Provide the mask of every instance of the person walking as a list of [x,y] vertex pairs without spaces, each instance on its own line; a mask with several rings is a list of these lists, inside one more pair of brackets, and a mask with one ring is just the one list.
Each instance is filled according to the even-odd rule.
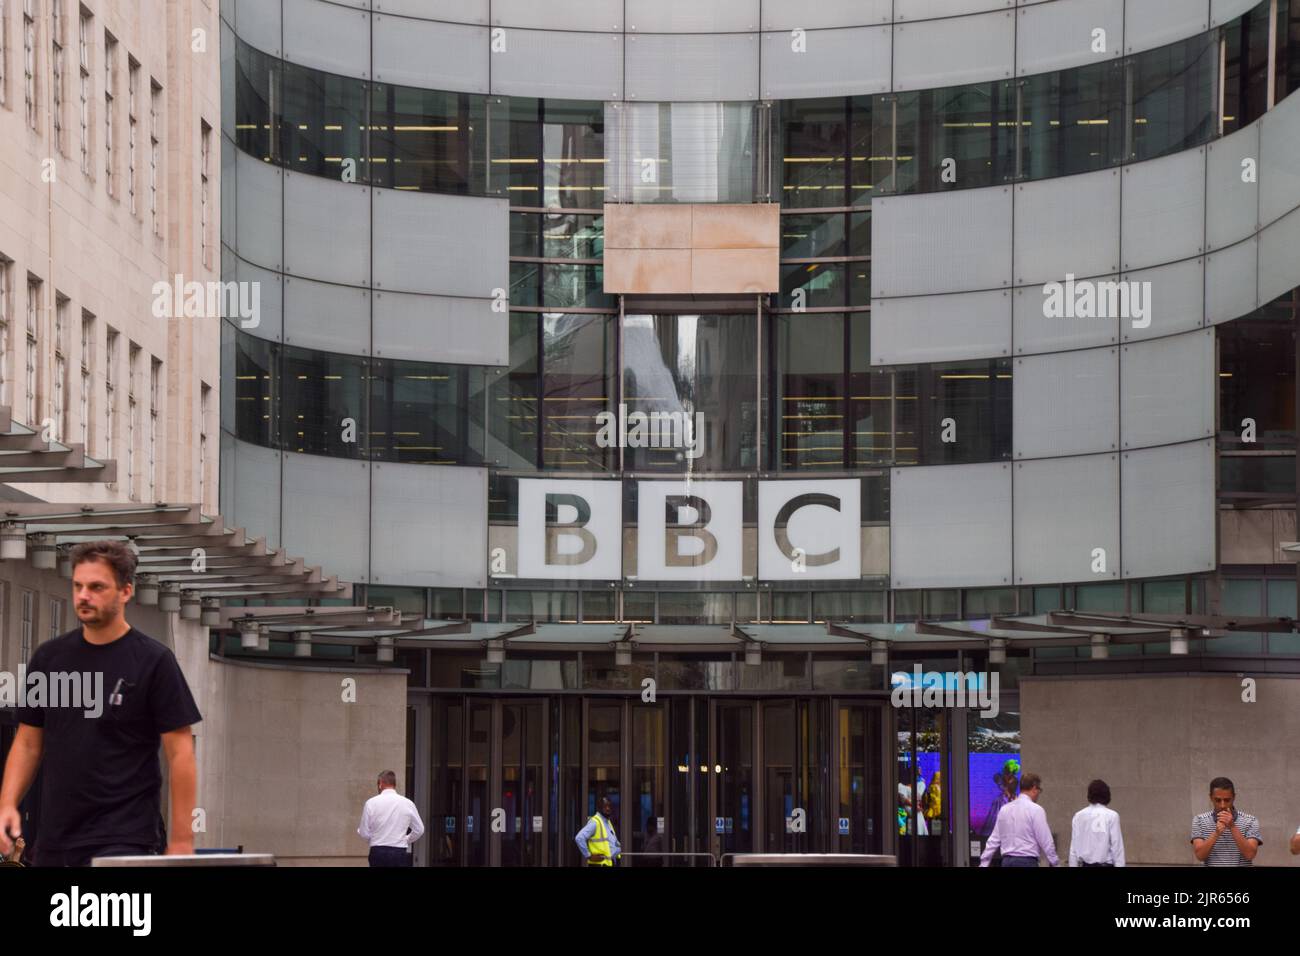
[[1097,779],[1090,782],[1087,791],[1088,806],[1077,812],[1072,819],[1071,842],[1068,857],[1070,867],[1125,867],[1126,863],[1119,814],[1109,808],[1111,793],[1105,781]]
[[[48,700],[18,709],[19,726],[5,765],[0,800],[0,858],[22,834],[19,806],[40,767],[43,771],[39,823],[32,845],[37,866],[84,866],[98,856],[183,855],[194,853],[193,815],[196,799],[196,765],[191,726],[202,719],[175,655],[165,645],[129,624],[124,609],[134,594],[135,554],[119,541],[106,540],[82,543],[71,550],[73,605],[81,626],[37,647],[26,670],[29,686],[38,675],[47,686],[65,685],[69,676],[94,689],[91,700]],[[169,834],[162,816],[160,746],[169,768],[171,828]]]
[[1045,812],[1037,803],[1042,791],[1041,779],[1037,774],[1025,772],[1020,775],[1020,795],[1000,809],[990,838],[980,859],[980,867],[988,867],[995,852],[1001,852],[1001,867],[1038,867],[1040,853],[1046,856],[1051,866],[1059,866],[1059,861],[1051,833],[1048,827]]
[[1210,781],[1210,797],[1214,809],[1195,816],[1191,828],[1191,841],[1195,858],[1205,866],[1251,866],[1262,842],[1259,821],[1255,816],[1238,811],[1235,807],[1235,788],[1230,778],[1218,777]]
[[621,847],[612,822],[613,806],[610,798],[604,794],[598,803],[599,809],[575,836],[575,841],[586,865],[612,867],[621,853]]
[[378,793],[366,801],[357,834],[369,842],[368,862],[370,867],[412,867],[411,845],[424,833],[424,827],[414,802],[396,792],[396,773],[387,769],[377,777]]

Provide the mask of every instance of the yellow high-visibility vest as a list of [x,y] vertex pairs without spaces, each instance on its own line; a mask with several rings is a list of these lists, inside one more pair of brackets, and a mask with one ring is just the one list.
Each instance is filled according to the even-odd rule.
[[589,838],[587,845],[590,854],[602,854],[605,858],[597,861],[593,864],[589,862],[589,865],[614,866],[610,854],[610,849],[607,831],[599,814],[595,814],[591,819],[596,825],[596,833]]

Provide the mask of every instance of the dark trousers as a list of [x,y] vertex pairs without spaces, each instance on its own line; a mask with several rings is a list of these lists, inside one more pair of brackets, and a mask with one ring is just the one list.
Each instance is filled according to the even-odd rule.
[[1114,863],[1096,863],[1082,862],[1078,863],[1080,867],[1114,867]]
[[412,867],[413,854],[405,847],[375,846],[370,848],[368,857],[369,867]]
[[80,847],[64,850],[37,848],[36,865],[43,867],[85,867],[90,865],[92,859],[97,857],[118,856],[158,855],[155,847],[136,845],[115,844],[95,847]]
[[1017,856],[1007,856],[1005,855],[1001,857],[1001,865],[1004,867],[1037,867],[1039,862],[1037,857]]

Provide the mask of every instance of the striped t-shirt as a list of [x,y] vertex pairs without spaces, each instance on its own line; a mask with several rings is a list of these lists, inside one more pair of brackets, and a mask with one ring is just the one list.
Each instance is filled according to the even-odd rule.
[[[1204,864],[1208,866],[1251,866],[1252,862],[1244,858],[1229,828],[1220,834]],[[1208,811],[1194,817],[1191,828],[1191,840],[1213,838],[1217,826],[1216,811]],[[1258,819],[1252,815],[1238,811],[1236,822],[1237,828],[1246,839],[1254,839],[1262,843]]]

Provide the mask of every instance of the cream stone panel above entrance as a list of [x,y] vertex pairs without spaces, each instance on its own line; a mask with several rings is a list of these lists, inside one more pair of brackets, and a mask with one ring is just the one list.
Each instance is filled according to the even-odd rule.
[[604,290],[610,294],[719,293],[765,293],[779,290],[779,207],[775,204],[609,204],[604,207],[605,238],[604,251]]

